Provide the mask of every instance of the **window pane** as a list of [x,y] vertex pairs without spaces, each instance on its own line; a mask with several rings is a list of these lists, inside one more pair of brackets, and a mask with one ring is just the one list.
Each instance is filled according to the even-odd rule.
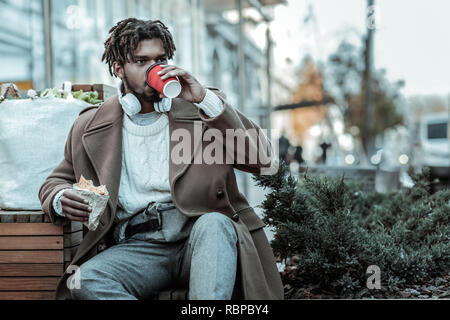
[[447,137],[447,122],[445,122],[443,123],[429,124],[428,127],[428,139],[446,139]]

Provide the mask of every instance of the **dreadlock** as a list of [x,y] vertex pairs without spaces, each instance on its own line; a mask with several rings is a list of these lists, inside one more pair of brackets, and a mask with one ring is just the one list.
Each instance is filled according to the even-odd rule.
[[167,55],[168,59],[172,59],[174,53],[176,49],[172,36],[167,27],[159,20],[151,20],[145,21],[134,18],[128,18],[119,22],[109,30],[110,35],[104,44],[105,48],[102,58],[108,65],[111,76],[116,76],[113,72],[113,62],[116,61],[123,65],[127,62],[130,62],[129,56],[131,59],[134,63],[134,53],[140,41],[150,39],[158,38],[162,40],[165,51]]

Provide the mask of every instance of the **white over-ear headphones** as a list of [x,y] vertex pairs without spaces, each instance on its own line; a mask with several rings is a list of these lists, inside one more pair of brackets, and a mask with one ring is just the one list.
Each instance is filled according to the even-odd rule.
[[[120,82],[117,88],[118,95],[119,101],[125,113],[130,116],[133,116],[137,114],[141,111],[142,107],[139,101],[135,95],[131,93],[128,93],[123,97],[121,88],[122,86],[122,82]],[[156,112],[168,112],[171,110],[172,100],[171,98],[164,98],[159,102],[154,102],[154,108]]]
[[139,101],[135,95],[131,93],[129,93],[124,96],[122,94],[122,89],[121,91],[122,83],[123,82],[120,82],[117,88],[118,95],[119,101],[125,113],[130,116],[133,116],[137,114],[141,111],[141,105]]
[[161,113],[165,112],[169,112],[171,110],[172,100],[171,98],[166,98],[168,97],[164,98],[159,102],[155,102],[154,104],[154,108],[156,112],[161,112]]

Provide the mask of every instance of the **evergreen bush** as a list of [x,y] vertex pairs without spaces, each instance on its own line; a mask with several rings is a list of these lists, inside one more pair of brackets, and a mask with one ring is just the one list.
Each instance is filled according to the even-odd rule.
[[275,176],[254,176],[259,186],[271,189],[262,205],[265,212],[264,222],[273,227],[275,234],[271,244],[276,255],[290,263],[289,272],[282,273],[284,283],[297,288],[312,284],[326,292],[330,292],[341,297],[353,297],[366,288],[367,266],[376,265],[380,267],[382,285],[389,290],[396,290],[400,284],[419,284],[428,279],[444,274],[450,270],[450,190],[442,190],[431,195],[431,185],[427,168],[413,178],[415,183],[411,189],[405,188],[389,194],[363,191],[361,183],[344,181],[343,177],[339,179],[305,174],[297,180],[289,172],[288,167],[282,163],[278,172]]

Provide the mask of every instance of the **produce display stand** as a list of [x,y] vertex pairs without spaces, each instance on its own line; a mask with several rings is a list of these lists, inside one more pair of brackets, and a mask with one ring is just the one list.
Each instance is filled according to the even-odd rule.
[[98,93],[98,99],[104,101],[117,94],[117,90],[115,87],[107,85],[101,84],[95,84],[91,85],[87,84],[75,84],[73,85],[72,86],[72,91],[76,91],[83,90],[84,92],[93,91],[97,91]]

